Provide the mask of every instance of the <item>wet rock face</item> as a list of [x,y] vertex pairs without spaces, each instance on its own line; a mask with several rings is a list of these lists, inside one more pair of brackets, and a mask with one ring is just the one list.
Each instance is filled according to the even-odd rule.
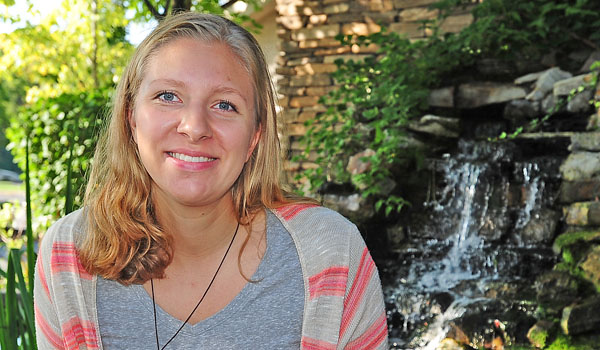
[[[553,252],[550,246],[557,236],[572,228],[600,226],[600,131],[600,113],[591,109],[589,98],[600,100],[600,90],[581,86],[589,81],[589,71],[576,72],[586,59],[579,57],[575,69],[554,67],[519,77],[507,84],[505,74],[501,82],[473,82],[468,79],[454,79],[462,83],[437,89],[429,95],[430,110],[408,126],[407,131],[425,158],[418,170],[394,169],[389,192],[403,196],[412,204],[381,226],[387,249],[387,260],[377,261],[383,281],[392,349],[433,349],[498,348],[511,344],[541,344],[561,329],[556,322],[551,326],[543,321],[544,317],[558,320],[566,307],[571,307],[567,326],[570,331],[584,327],[576,323],[586,315],[579,306],[584,298],[576,299],[582,289],[600,288],[600,250],[589,246],[598,242],[586,241],[562,247]],[[351,218],[372,222],[379,217],[358,197],[346,192],[330,192],[325,197],[332,206]],[[349,163],[349,172],[360,173],[369,170],[368,157],[375,149],[357,154]],[[499,72],[503,69],[492,60],[481,64]],[[570,259],[570,265],[551,270],[564,257]],[[577,279],[565,272],[573,269],[581,272]],[[531,122],[540,123],[535,133],[528,129]],[[520,127],[524,131],[513,138],[509,135]],[[542,119],[549,112],[552,118]]]
[[566,272],[560,271],[551,271],[541,276],[536,280],[535,285],[537,292],[537,301],[548,310],[548,312],[552,314],[557,312],[574,301],[577,294],[578,285],[577,280]]
[[579,265],[586,279],[594,285],[596,289],[600,290],[600,245],[598,246],[593,246],[587,254],[582,263]]
[[538,213],[532,215],[528,223],[524,227],[520,235],[521,240],[525,244],[529,244],[550,243],[555,236],[556,228],[560,219],[560,213],[552,209],[544,208]]
[[[445,330],[451,320],[471,337],[476,337],[482,347],[493,340],[490,336],[490,322],[497,318],[509,325],[510,337],[526,341],[526,332],[535,322],[533,314],[536,292],[531,281],[555,263],[555,257],[549,249],[539,249],[537,245],[549,245],[554,237],[561,214],[554,206],[560,184],[558,168],[562,159],[539,156],[538,152],[524,152],[514,143],[492,143],[459,140],[457,153],[433,160],[427,165],[435,181],[431,182],[429,201],[420,206],[414,205],[400,221],[404,230],[399,230],[396,237],[406,237],[404,244],[394,239],[395,261],[404,261],[401,265],[383,267],[383,273],[394,280],[403,282],[385,290],[390,318],[391,336],[400,349],[419,349]],[[526,298],[533,306],[523,309],[523,302]]]
[[568,335],[575,335],[597,330],[600,325],[600,305],[600,295],[596,295],[578,304],[567,307],[563,310],[561,322],[561,327],[564,333]]

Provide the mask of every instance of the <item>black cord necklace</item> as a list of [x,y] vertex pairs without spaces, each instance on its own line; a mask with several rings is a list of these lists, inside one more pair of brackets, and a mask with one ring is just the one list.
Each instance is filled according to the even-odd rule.
[[153,279],[150,279],[151,285],[151,289],[153,306],[154,322],[156,341],[157,349],[161,350],[165,349],[168,344],[174,339],[187,323],[200,305],[204,299],[212,285],[225,260],[238,232],[240,224],[238,223],[236,229],[227,249],[222,259],[211,280],[199,301],[189,315],[176,332],[167,342],[162,348],[160,347],[158,334],[157,319],[156,310],[155,295],[154,290]]

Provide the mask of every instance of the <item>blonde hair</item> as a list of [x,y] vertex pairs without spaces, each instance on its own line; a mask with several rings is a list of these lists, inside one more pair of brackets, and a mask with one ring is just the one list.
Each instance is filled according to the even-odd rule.
[[124,284],[142,283],[152,278],[161,278],[173,255],[171,237],[156,220],[151,193],[151,179],[140,160],[127,118],[135,106],[135,101],[149,60],[166,44],[180,38],[191,38],[207,42],[216,42],[225,44],[233,51],[249,74],[254,84],[256,126],[260,129],[260,139],[249,160],[231,189],[238,222],[248,225],[253,214],[264,207],[275,208],[288,200],[281,188],[281,152],[277,129],[274,95],[274,91],[262,51],[253,36],[243,28],[224,18],[215,15],[186,12],[166,18],[137,48],[119,83],[114,97],[111,118],[98,143],[85,196],[85,212],[87,219],[87,233],[79,252],[82,265],[88,272],[119,281]]

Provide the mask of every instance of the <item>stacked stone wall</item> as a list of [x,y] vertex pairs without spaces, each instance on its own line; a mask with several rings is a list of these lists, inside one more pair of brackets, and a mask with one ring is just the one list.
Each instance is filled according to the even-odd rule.
[[[337,87],[330,74],[338,69],[334,62],[338,59],[359,59],[376,53],[377,46],[343,46],[335,38],[338,34],[351,35],[366,35],[380,31],[383,25],[392,31],[400,33],[411,39],[417,40],[432,35],[431,30],[424,28],[423,21],[437,18],[439,11],[428,8],[438,0],[355,0],[351,1],[329,0],[276,0],[276,10],[278,14],[278,36],[280,40],[280,54],[278,58],[276,72],[278,76],[277,89],[280,96],[279,104],[282,109],[280,119],[289,138],[285,145],[290,152],[290,156],[301,151],[302,147],[297,140],[307,132],[304,123],[325,111],[325,107],[319,104],[319,98]],[[472,16],[469,8],[458,10],[441,23],[443,32],[457,32],[472,22]],[[314,162],[294,163],[288,161],[285,168],[289,175],[300,170],[315,167]]]

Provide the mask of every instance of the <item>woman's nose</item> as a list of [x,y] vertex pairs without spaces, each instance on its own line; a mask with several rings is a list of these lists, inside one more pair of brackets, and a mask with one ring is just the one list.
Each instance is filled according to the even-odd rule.
[[209,119],[208,111],[200,106],[195,108],[190,108],[184,112],[180,122],[177,128],[177,132],[187,136],[192,142],[196,142],[208,138],[212,137],[212,130],[208,119]]

